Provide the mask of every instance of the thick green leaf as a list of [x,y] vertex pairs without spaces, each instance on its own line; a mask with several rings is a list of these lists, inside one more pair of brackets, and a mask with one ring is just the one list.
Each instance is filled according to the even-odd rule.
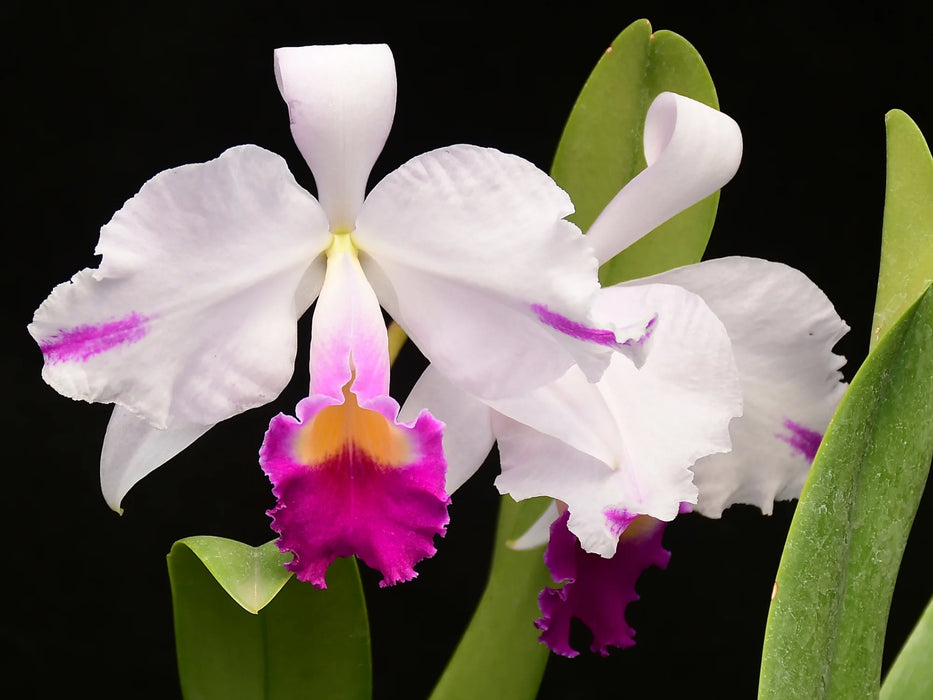
[[873,347],[880,338],[933,280],[933,158],[920,130],[907,114],[899,110],[893,110],[886,115],[887,151],[886,192],[883,225],[882,252],[871,342]]
[[857,373],[825,435],[796,512],[777,575],[776,594],[770,610],[763,654],[759,698],[844,699],[874,697],[879,693],[881,658],[886,621],[900,559],[928,474],[933,447],[933,292],[930,287],[885,335]]
[[511,700],[534,700],[547,662],[548,649],[537,641],[538,633],[532,622],[541,615],[537,606],[537,595],[546,586],[553,583],[543,561],[543,547],[526,551],[513,551],[507,547],[506,542],[519,536],[544,512],[548,499],[534,499],[517,504],[509,497],[504,497],[501,501],[491,573],[487,586],[468,628],[448,666],[431,696],[431,700],[473,700],[477,698],[507,698]]
[[928,700],[933,697],[933,669],[930,664],[933,659],[933,600],[931,600],[918,623],[905,644],[887,675],[881,689],[881,700]]
[[[337,559],[327,573],[328,590],[320,591],[293,578],[282,567],[282,558],[273,542],[257,548],[221,538],[195,537],[176,542],[167,558],[173,597],[176,647],[181,685],[185,700],[284,700],[297,697],[348,700],[368,700],[371,696],[371,674],[368,625],[364,599],[355,559]],[[259,614],[246,611],[255,608]]]
[[[638,20],[623,31],[600,60],[583,88],[563,133],[552,168],[552,176],[571,196],[577,212],[569,218],[585,231],[615,194],[646,166],[643,148],[644,120],[651,102],[660,92],[673,91],[717,108],[718,101],[711,77],[699,54],[685,39],[669,31],[652,32],[648,20]],[[605,285],[649,275],[699,260],[707,244],[718,205],[717,192],[662,225],[605,264],[600,271],[601,282]]]

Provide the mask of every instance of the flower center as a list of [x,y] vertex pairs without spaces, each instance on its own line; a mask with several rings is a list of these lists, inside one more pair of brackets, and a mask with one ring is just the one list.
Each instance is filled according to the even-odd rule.
[[322,466],[326,462],[345,453],[351,457],[361,452],[376,465],[387,467],[402,466],[412,461],[412,445],[402,429],[376,411],[362,408],[348,383],[343,389],[344,402],[321,410],[310,423],[304,425],[296,436],[293,445],[294,454],[298,461],[307,466]]
[[348,254],[354,259],[358,258],[358,249],[352,239],[352,231],[345,229],[339,229],[334,231],[331,243],[325,252],[328,259],[335,257],[341,254]]

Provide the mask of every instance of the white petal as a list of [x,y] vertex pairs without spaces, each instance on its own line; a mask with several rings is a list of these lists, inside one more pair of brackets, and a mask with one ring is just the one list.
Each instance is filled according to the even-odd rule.
[[[562,377],[550,399],[541,389],[528,402],[536,401],[537,413],[527,410],[520,417],[534,428],[497,413],[493,421],[503,468],[496,484],[502,493],[509,493],[518,500],[542,494],[566,502],[572,515],[568,526],[586,550],[611,557],[621,529],[614,524],[609,511],[648,515],[665,521],[675,517],[682,502],[694,502],[697,496],[689,467],[701,456],[730,449],[728,422],[742,411],[739,381],[725,328],[698,296],[670,285],[650,284],[603,289],[597,304],[601,313],[631,313],[632,308],[655,308],[659,317],[652,336],[653,346],[640,370],[625,358],[616,356],[596,387],[601,400],[573,401],[570,411],[579,415],[569,431],[561,433],[560,423],[547,415],[565,415],[572,380],[581,392],[592,392],[580,375]],[[595,448],[582,452],[578,425],[600,426],[589,433],[593,445],[602,439],[607,457],[597,459]],[[495,403],[514,414],[518,401]],[[607,424],[614,429],[607,437]]]
[[210,429],[212,425],[202,425],[173,420],[166,429],[157,429],[128,411],[116,405],[109,421],[101,455],[100,474],[102,492],[107,503],[115,511],[122,512],[121,503],[124,496],[137,482],[186,448]]
[[274,53],[277,85],[288,107],[293,138],[314,174],[320,200],[334,230],[351,230],[364,197],[368,176],[384,145],[394,117],[396,98],[396,78],[394,60],[388,46],[381,45],[346,45],[279,48]]
[[556,501],[551,501],[550,505],[535,523],[530,526],[528,530],[515,540],[511,540],[506,544],[509,548],[519,551],[534,549],[547,543],[550,535],[550,526],[560,515]]
[[[596,263],[577,228],[562,218],[573,211],[568,196],[545,174],[523,159],[490,149],[458,145],[419,156],[386,177],[370,193],[359,216],[354,239],[364,253],[360,258],[382,304],[425,354],[453,382],[478,397],[512,396],[556,378],[578,361],[592,378],[598,377],[608,361],[609,348],[558,331],[540,319],[543,312],[562,316],[597,334],[589,325],[589,308],[597,290]],[[616,342],[610,331],[607,343]]]
[[85,269],[55,289],[37,311],[29,330],[45,353],[44,379],[61,393],[76,399],[118,403],[162,429],[172,421],[209,425],[274,399],[292,375],[296,346],[296,322],[322,274],[311,263],[330,239],[325,216],[315,199],[297,185],[281,157],[252,145],[229,149],[216,160],[167,170],[153,178],[102,228],[97,253],[103,256],[99,269]]
[[697,511],[716,518],[732,503],[749,503],[770,514],[774,500],[798,498],[817,444],[846,388],[839,370],[846,360],[832,353],[832,348],[848,329],[824,293],[802,273],[787,266],[753,258],[733,257],[703,262],[656,275],[651,280],[680,285],[702,296],[725,325],[731,339],[742,382],[745,415],[732,423],[733,452],[701,459],[694,468],[700,494]]
[[389,389],[389,365],[387,331],[377,299],[364,274],[354,253],[347,250],[336,252],[333,248],[328,251],[326,275],[314,313],[312,327],[310,366],[311,382],[310,395],[320,394],[332,397],[336,403],[344,403],[343,389],[353,378],[352,389],[364,407],[367,401],[387,396]]
[[489,407],[475,398],[456,387],[433,366],[429,366],[413,388],[400,412],[399,421],[408,422],[416,419],[421,410],[428,409],[433,416],[445,424],[443,436],[443,447],[448,466],[446,476],[446,492],[451,495],[480,468],[494,444]]
[[645,155],[648,167],[637,175],[613,198],[587,232],[587,237],[602,264],[646,234],[675,215],[719,189],[733,177],[738,168],[742,153],[742,140],[740,128],[730,117],[701,103],[677,94],[666,92],[656,97],[647,113],[644,136]]

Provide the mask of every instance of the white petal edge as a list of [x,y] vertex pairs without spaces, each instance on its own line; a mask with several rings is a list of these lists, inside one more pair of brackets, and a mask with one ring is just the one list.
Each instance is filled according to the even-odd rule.
[[556,378],[577,362],[594,380],[604,370],[611,352],[608,347],[574,338],[541,322],[534,305],[590,327],[589,309],[597,292],[596,261],[578,229],[563,218],[574,210],[568,196],[544,173],[526,160],[491,149],[460,145],[429,152],[409,161],[377,184],[365,201],[353,235],[362,252],[361,260],[383,306],[446,377],[470,393],[484,398],[516,395]]
[[846,388],[840,370],[846,359],[832,352],[832,348],[849,329],[824,293],[800,271],[782,264],[748,257],[728,257],[686,266],[656,275],[647,280],[680,285],[701,296],[723,322],[732,342],[742,384],[745,414],[730,425],[734,451],[728,454],[714,455],[699,460],[693,469],[700,496],[695,510],[709,517],[719,517],[724,509],[735,503],[753,504],[769,515],[775,500],[798,498],[811,465],[807,455],[787,442],[792,436],[785,421],[818,434],[824,432]]
[[545,512],[519,537],[506,543],[509,548],[518,551],[523,551],[533,549],[545,545],[549,541],[550,529],[551,525],[560,515],[557,502],[552,500]]
[[213,426],[175,421],[164,429],[157,429],[121,407],[115,406],[108,425],[103,444],[100,466],[101,489],[106,502],[115,512],[122,513],[122,501],[127,492],[143,478],[186,448],[209,430]]
[[288,107],[293,138],[314,175],[319,199],[327,214],[333,230],[351,231],[364,197],[369,174],[386,141],[394,117],[397,87],[394,60],[388,45],[380,44],[289,47],[276,49],[274,55],[276,82]]
[[663,92],[654,99],[647,113],[644,135],[644,147],[647,167],[620,190],[587,231],[586,237],[602,264],[675,215],[719,189],[733,177],[740,164],[743,146],[741,132],[736,122],[725,114],[694,100],[674,93]]
[[429,366],[412,389],[401,410],[399,420],[406,423],[415,420],[422,409],[428,409],[433,416],[445,424],[443,436],[443,447],[448,466],[446,476],[446,492],[451,495],[480,468],[493,446],[495,440],[492,432],[490,407],[455,386],[434,367]]
[[[292,374],[296,349],[296,323],[319,280],[315,259],[331,239],[320,204],[296,183],[281,157],[256,146],[233,147],[211,162],[181,166],[154,176],[102,229],[96,252],[103,256],[99,269],[86,269],[56,288],[37,310],[29,330],[47,355],[42,377],[59,392],[74,399],[117,403],[163,429],[173,420],[208,425],[275,399]],[[93,343],[104,329],[129,323],[131,333],[104,339],[103,351]],[[74,340],[90,334],[92,343]]]

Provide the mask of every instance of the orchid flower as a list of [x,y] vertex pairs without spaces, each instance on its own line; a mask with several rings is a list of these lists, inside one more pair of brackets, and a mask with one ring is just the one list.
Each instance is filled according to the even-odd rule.
[[[660,547],[663,525],[687,507],[714,518],[732,503],[751,503],[770,514],[774,500],[798,497],[821,437],[845,388],[838,370],[845,360],[830,351],[847,329],[824,294],[802,273],[783,265],[753,258],[732,257],[690,265],[602,290],[595,303],[603,316],[622,320],[632,314],[656,313],[647,356],[640,369],[616,356],[599,382],[591,384],[573,367],[556,381],[516,398],[486,400],[458,391],[435,366],[427,369],[401,411],[403,417],[424,406],[447,424],[444,440],[449,460],[447,490],[452,493],[498,440],[502,471],[496,487],[518,500],[544,495],[558,500],[514,546],[524,549],[550,542],[546,559],[556,582],[567,581],[561,591],[541,594],[543,639],[555,652],[575,656],[567,638],[570,616],[579,617],[591,627],[595,651],[634,643],[623,614],[639,574],[646,566],[666,564],[668,554]],[[617,194],[586,233],[601,264],[667,219],[727,183],[738,167],[742,146],[740,129],[729,117],[682,96],[664,92],[650,106],[645,125],[646,168]]]
[[317,297],[312,329],[309,396],[296,406],[297,419],[280,415],[272,421],[259,455],[279,503],[271,512],[281,548],[296,554],[289,568],[321,588],[331,560],[355,553],[383,573],[383,586],[414,577],[413,563],[434,553],[432,537],[445,531],[448,501],[440,423],[425,412],[400,422],[397,403],[388,396],[389,360],[381,304],[434,364],[462,390],[487,398],[518,395],[578,366],[595,381],[617,349],[634,354],[651,318],[635,319],[625,328],[595,322],[591,304],[598,290],[596,261],[578,229],[563,218],[573,211],[569,198],[548,176],[523,159],[494,150],[462,145],[436,150],[410,160],[365,194],[367,179],[390,131],[397,96],[394,62],[387,45],[285,48],[275,51],[275,79],[288,108],[292,134],[316,181],[318,199],[298,185],[282,158],[254,145],[237,146],[206,163],[185,165],[156,175],[101,229],[99,269],[85,269],[53,290],[28,327],[44,354],[43,378],[62,394],[80,400],[116,403],[101,453],[101,482],[105,499],[116,511],[130,487],[222,420],[275,399],[292,374],[296,352],[296,321]]

